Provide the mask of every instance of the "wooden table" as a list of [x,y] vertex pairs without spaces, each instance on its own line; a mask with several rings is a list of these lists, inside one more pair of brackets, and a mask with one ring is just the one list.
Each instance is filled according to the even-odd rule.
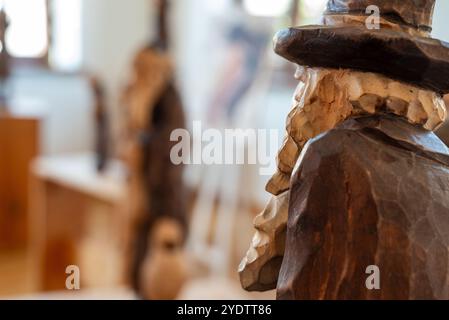
[[81,275],[81,286],[91,288],[114,286],[123,284],[123,257],[126,250],[124,238],[127,231],[128,220],[123,205],[126,194],[126,173],[122,164],[113,160],[104,174],[98,174],[95,169],[95,157],[91,153],[53,157],[40,157],[33,163],[31,171],[31,191],[30,232],[31,246],[29,262],[30,273],[37,291],[64,290],[67,275],[65,271],[67,266],[76,265],[80,267]]

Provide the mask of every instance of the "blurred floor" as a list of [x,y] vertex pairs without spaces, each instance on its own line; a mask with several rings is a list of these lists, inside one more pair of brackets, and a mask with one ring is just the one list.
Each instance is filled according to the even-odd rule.
[[[79,291],[64,291],[41,293],[32,293],[34,289],[31,284],[33,282],[23,276],[28,274],[27,269],[27,258],[25,252],[18,251],[6,254],[2,253],[0,257],[0,298],[13,299],[28,299],[51,300],[55,299],[94,300],[112,299],[113,300],[124,300],[137,299],[133,292],[125,288],[117,287],[115,288],[83,289]],[[212,299],[235,300],[245,300],[262,299],[264,300],[275,299],[275,292],[271,291],[263,293],[252,293],[246,292],[241,288],[237,279],[210,277],[204,277],[193,279],[186,284],[178,298],[188,300],[208,300]]]

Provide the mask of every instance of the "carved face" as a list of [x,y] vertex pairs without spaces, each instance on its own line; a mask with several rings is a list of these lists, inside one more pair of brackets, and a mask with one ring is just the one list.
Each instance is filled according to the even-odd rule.
[[350,117],[380,113],[390,113],[406,118],[411,124],[421,124],[426,130],[434,130],[442,124],[447,116],[444,102],[441,96],[434,92],[424,90],[372,73],[368,73],[345,70],[333,70],[310,68],[299,68],[296,76],[300,82],[295,93],[293,109],[288,116],[287,123],[287,136],[278,156],[278,171],[267,185],[267,191],[277,196],[289,188],[290,177],[301,151],[307,142],[318,135],[331,129]]
[[413,124],[419,124],[428,130],[434,130],[442,124],[447,116],[443,97],[435,93],[392,80],[377,74],[343,70],[331,70],[312,68],[299,68],[296,77],[300,82],[294,96],[293,107],[288,116],[286,129],[287,135],[278,156],[278,171],[269,182],[266,188],[274,196],[266,208],[255,220],[256,233],[250,248],[239,269],[243,287],[249,290],[266,290],[275,288],[284,250],[289,196],[290,179],[294,168],[300,160],[300,155],[307,142],[318,135],[332,129],[345,120],[351,117],[381,113],[389,113],[403,117]]

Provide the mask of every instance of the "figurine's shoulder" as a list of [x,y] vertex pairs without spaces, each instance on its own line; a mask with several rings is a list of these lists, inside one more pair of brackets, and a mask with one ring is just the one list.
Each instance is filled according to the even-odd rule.
[[[326,288],[329,296],[345,299],[350,295],[361,299],[396,299],[404,297],[419,298],[424,295],[437,298],[447,298],[446,292],[433,292],[430,288],[436,288],[439,284],[437,277],[428,277],[433,271],[446,276],[446,269],[437,270],[433,261],[447,261],[447,257],[432,249],[425,252],[421,259],[422,248],[449,248],[449,233],[445,228],[449,211],[449,157],[446,146],[432,133],[394,117],[375,116],[351,119],[311,141],[303,151],[291,180],[289,200],[288,227],[285,254],[278,282],[278,299],[315,299],[325,297],[321,288]],[[366,266],[375,261],[384,274],[401,274],[403,269],[410,273],[410,277],[387,279],[382,285],[382,291],[365,291],[365,282],[359,282],[357,271],[352,274],[355,290],[347,291],[343,284],[339,290],[332,286],[325,287],[330,283],[341,283],[337,270],[347,270],[347,261],[351,261],[351,270],[366,270]],[[394,291],[396,287],[407,288],[413,283],[414,288],[425,288],[419,291]],[[324,274],[332,280],[321,283]],[[308,286],[311,278],[317,286]],[[410,266],[409,261],[421,261]],[[340,251],[334,248],[347,248]]]
[[307,149],[325,155],[331,153],[342,153],[347,152],[354,153],[359,149],[365,149],[368,147],[376,147],[382,149],[401,148],[410,153],[416,152],[423,153],[437,157],[449,162],[449,149],[433,132],[425,130],[421,126],[411,124],[399,117],[386,115],[375,115],[348,119],[344,122],[335,128],[309,141]]
[[445,177],[449,186],[449,151],[447,147],[434,133],[425,130],[418,126],[410,124],[398,117],[379,116],[349,119],[337,127],[309,141],[303,150],[294,170],[291,183],[295,184],[315,176],[329,176],[336,172],[351,173],[357,168],[361,168],[372,176],[386,176],[389,172],[400,177],[412,173],[417,176],[431,171],[438,176]]

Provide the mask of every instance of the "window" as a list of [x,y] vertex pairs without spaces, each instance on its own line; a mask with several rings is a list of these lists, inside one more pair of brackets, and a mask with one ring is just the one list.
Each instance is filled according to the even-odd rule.
[[48,38],[48,21],[47,0],[4,0],[1,2],[4,8],[9,21],[9,26],[6,35],[6,48],[11,56],[17,58],[43,58],[47,55],[49,43]]
[[286,14],[291,4],[291,0],[244,0],[243,3],[245,8],[247,12],[255,16],[276,17]]
[[82,18],[82,0],[52,0],[50,9],[52,18],[52,38],[49,56],[49,61],[51,68],[55,70],[69,72],[78,70],[81,64],[82,56],[82,28],[81,24]]

